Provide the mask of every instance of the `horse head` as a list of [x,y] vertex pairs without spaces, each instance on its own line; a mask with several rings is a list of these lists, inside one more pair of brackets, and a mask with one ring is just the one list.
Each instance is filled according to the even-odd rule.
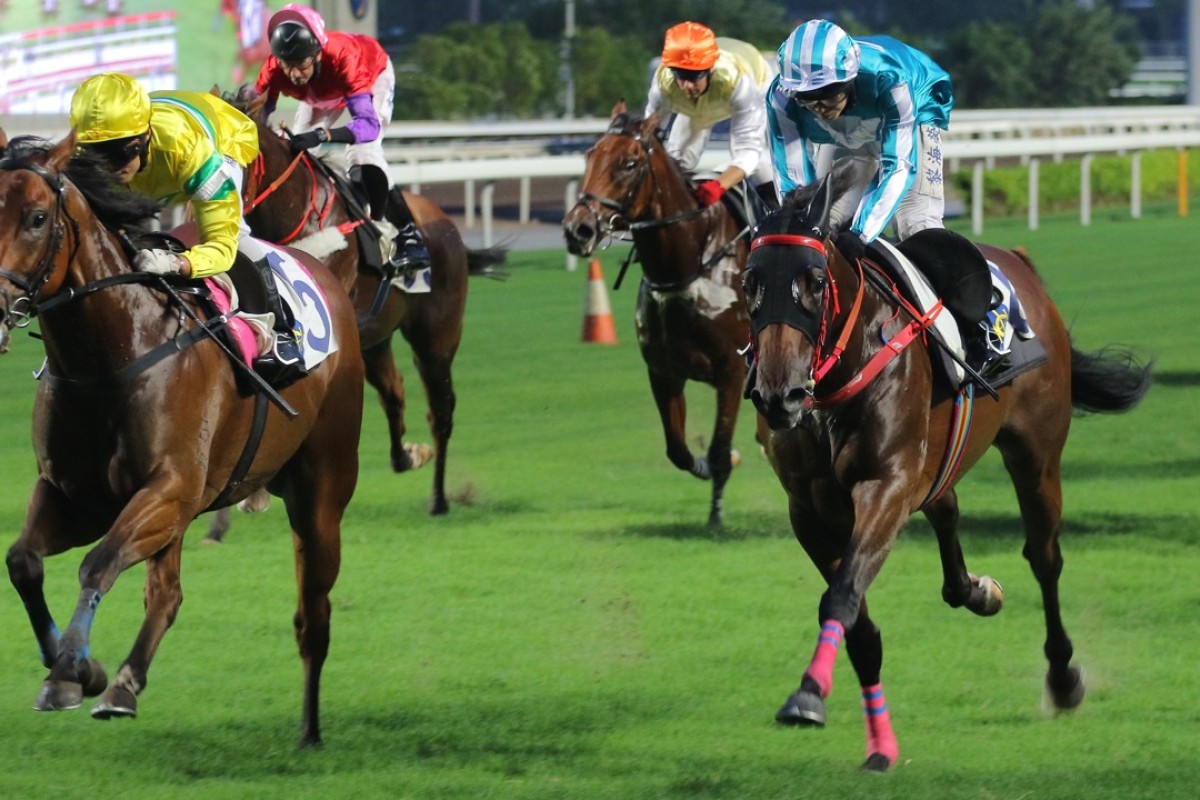
[[[37,137],[17,137],[10,142],[6,135],[0,134],[0,239],[0,252],[4,253],[4,260],[0,267],[0,353],[7,350],[11,328],[27,326],[35,311],[38,299],[55,292],[62,283],[68,266],[68,259],[59,258],[68,222],[74,227],[74,221],[65,211],[67,187],[62,175],[75,149],[74,131],[55,146]],[[79,240],[77,228],[73,238]]]
[[622,100],[614,107],[609,127],[586,155],[586,164],[578,202],[565,214],[562,225],[567,246],[571,254],[587,256],[615,232],[628,229],[631,222],[661,218],[683,209],[693,209],[698,205],[692,195],[689,181],[663,146],[659,115],[655,113],[646,118],[630,113]]
[[837,337],[851,312],[847,294],[858,288],[858,280],[848,263],[831,243],[832,236],[849,224],[865,181],[874,169],[874,161],[857,158],[839,160],[829,175],[786,196],[780,209],[764,218],[754,232],[743,283],[750,320],[753,361],[744,392],[773,430],[796,427],[811,404],[815,385],[836,363],[840,350],[834,351],[828,337]]

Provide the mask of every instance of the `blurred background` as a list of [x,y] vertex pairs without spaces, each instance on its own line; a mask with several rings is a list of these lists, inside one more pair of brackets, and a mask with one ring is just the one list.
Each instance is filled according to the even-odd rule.
[[[392,55],[398,74],[396,120],[520,119],[604,116],[620,96],[636,105],[644,98],[649,65],[660,49],[663,30],[684,18],[704,22],[720,35],[744,39],[772,54],[797,22],[816,17],[833,19],[853,34],[888,33],[930,53],[955,78],[956,108],[1020,108],[1197,102],[1189,93],[1189,41],[1200,0],[927,0],[916,6],[882,0],[803,2],[792,0],[449,0],[319,0],[309,3],[324,15],[331,28],[375,34]],[[0,114],[53,114],[63,112],[75,86],[93,71],[122,70],[139,76],[156,88],[206,88],[252,81],[266,54],[264,25],[280,0],[193,0],[184,4],[157,0],[0,0]]]

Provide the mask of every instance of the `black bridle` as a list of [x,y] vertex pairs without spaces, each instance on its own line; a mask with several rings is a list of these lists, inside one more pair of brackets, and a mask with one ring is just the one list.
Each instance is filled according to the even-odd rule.
[[[645,159],[640,159],[637,169],[629,183],[630,188],[625,197],[619,200],[585,192],[578,194],[577,203],[585,206],[600,221],[600,237],[608,237],[618,230],[650,230],[669,226],[695,218],[706,211],[706,207],[701,206],[666,218],[636,221],[629,220],[627,215],[628,209],[645,180],[651,173],[651,160],[658,144],[657,139],[648,138],[643,132],[637,132],[615,126],[608,129],[605,135],[625,136],[632,139],[641,146]],[[606,218],[600,210],[593,207],[592,202],[614,212]],[[615,224],[619,221],[625,221],[621,229]]]
[[[618,200],[582,191],[578,196],[577,204],[586,208],[598,221],[598,239],[609,239],[617,230],[627,230],[631,232],[660,229],[691,220],[706,212],[709,208],[703,205],[665,218],[634,221],[628,219],[627,211],[647,177],[652,174],[651,166],[653,155],[659,143],[656,137],[648,137],[645,133],[614,125],[607,130],[605,135],[625,136],[632,139],[641,146],[644,158],[640,159],[625,197]],[[730,252],[738,239],[750,231],[748,225],[703,263],[695,275],[690,278],[667,285],[650,284],[652,289],[665,292],[682,290],[696,280]],[[636,247],[631,249],[620,269],[613,289],[619,289],[629,265],[635,257]],[[593,203],[613,212],[606,217]],[[617,222],[624,222],[619,228]]]
[[62,246],[65,233],[64,218],[71,224],[74,247],[69,257],[68,264],[78,254],[80,237],[78,223],[65,210],[66,186],[59,177],[41,165],[23,158],[5,158],[0,161],[0,170],[10,171],[23,170],[32,172],[44,180],[54,193],[55,202],[51,223],[51,233],[44,252],[35,268],[28,274],[17,273],[0,265],[0,276],[25,292],[7,309],[1,322],[11,327],[22,328],[27,326],[40,309],[38,302],[40,293],[54,275],[52,267]]

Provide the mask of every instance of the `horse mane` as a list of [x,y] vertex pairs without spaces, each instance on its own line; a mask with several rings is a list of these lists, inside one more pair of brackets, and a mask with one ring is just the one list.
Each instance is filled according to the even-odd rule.
[[[80,192],[101,224],[112,231],[123,227],[131,233],[139,233],[157,216],[163,206],[161,202],[130,191],[118,182],[103,160],[81,148],[71,158],[64,175]],[[0,155],[44,165],[55,143],[38,136],[24,135],[13,138],[6,149],[0,151]]]

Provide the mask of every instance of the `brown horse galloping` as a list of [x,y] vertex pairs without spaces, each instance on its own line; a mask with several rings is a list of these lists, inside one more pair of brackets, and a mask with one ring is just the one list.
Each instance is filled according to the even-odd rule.
[[[819,605],[820,634],[817,648],[800,685],[775,716],[784,724],[823,725],[837,649],[843,637],[862,690],[868,737],[866,769],[887,769],[899,755],[880,681],[882,650],[880,633],[868,613],[866,594],[907,517],[921,509],[936,531],[943,570],[942,598],[984,616],[999,611],[1003,595],[994,580],[968,573],[957,536],[959,512],[953,483],[993,445],[999,449],[1016,490],[1026,538],[1023,551],[1041,588],[1046,624],[1047,686],[1055,707],[1068,710],[1083,701],[1084,687],[1060,613],[1058,581],[1063,565],[1059,543],[1061,506],[1060,461],[1073,411],[1118,412],[1132,408],[1148,390],[1150,368],[1115,350],[1089,356],[1077,350],[1030,261],[1015,252],[980,244],[983,254],[1006,274],[1048,358],[998,390],[998,399],[980,395],[953,437],[957,392],[932,371],[930,353],[917,334],[906,350],[900,344],[913,333],[913,318],[867,278],[872,261],[850,263],[831,244],[832,234],[848,223],[832,207],[857,177],[837,168],[830,177],[785,201],[783,209],[759,225],[746,273],[755,362],[748,392],[770,428],[768,454],[787,496],[793,533],[829,585]],[[947,480],[947,456],[955,451],[962,462]]]
[[[748,342],[749,330],[740,276],[749,249],[746,239],[736,237],[741,226],[723,202],[706,209],[697,205],[689,180],[659,140],[657,115],[645,120],[629,114],[623,102],[615,107],[609,129],[588,152],[579,201],[564,215],[563,228],[569,252],[586,257],[616,231],[630,231],[644,274],[638,291],[636,319],[638,339],[666,439],[667,457],[676,467],[712,483],[709,525],[720,525],[723,517],[723,491],[738,456],[731,448],[747,368],[738,350]],[[717,412],[712,439],[705,456],[692,453],[686,440],[686,399],[684,390],[687,380],[706,382],[717,390]]]
[[[398,329],[412,348],[413,359],[425,388],[428,404],[428,419],[433,439],[434,474],[429,512],[436,515],[450,510],[445,488],[446,461],[456,401],[451,368],[462,337],[469,276],[497,276],[496,268],[507,260],[504,248],[468,249],[452,220],[435,203],[419,195],[403,193],[432,255],[431,292],[411,293],[387,289],[382,307],[373,310],[383,277],[365,267],[356,232],[345,229],[355,226],[347,204],[323,169],[306,154],[296,157],[287,141],[266,126],[262,111],[266,95],[255,98],[228,95],[224,98],[256,120],[259,128],[260,158],[248,169],[246,219],[256,237],[279,243],[294,243],[323,231],[334,234],[342,248],[321,255],[355,301],[367,381],[376,389],[388,423],[391,443],[390,454],[393,471],[404,472],[414,467],[414,455],[428,448],[405,443],[405,388],[393,356],[392,335]],[[399,187],[393,187],[392,194],[401,195]],[[346,231],[338,236],[339,225]]]
[[[128,244],[112,231],[141,222],[154,207],[112,183],[112,177],[71,159],[77,142],[73,133],[54,146],[23,139],[10,144],[0,131],[0,335],[37,317],[47,359],[37,388],[33,435],[38,471],[24,528],[6,556],[9,575],[27,610],[48,674],[35,706],[42,711],[78,708],[84,696],[100,696],[91,714],[100,719],[134,716],[153,656],[181,605],[180,566],[184,533],[190,521],[213,504],[235,502],[264,486],[284,500],[292,530],[299,595],[294,624],[305,676],[301,745],[319,743],[319,684],[330,636],[330,594],[340,567],[340,523],[356,485],[363,384],[353,307],[337,279],[320,263],[298,252],[316,285],[297,286],[302,295],[323,295],[328,301],[329,329],[309,331],[305,346],[318,347],[317,337],[334,337],[341,347],[281,394],[298,414],[293,420],[240,391],[225,353],[204,332],[169,279],[131,271]],[[96,606],[126,568],[146,561],[145,618],[132,648],[111,682],[88,648]],[[43,558],[94,542],[79,569],[80,595],[69,625],[59,633],[43,591]],[[250,445],[260,429],[257,451]]]

